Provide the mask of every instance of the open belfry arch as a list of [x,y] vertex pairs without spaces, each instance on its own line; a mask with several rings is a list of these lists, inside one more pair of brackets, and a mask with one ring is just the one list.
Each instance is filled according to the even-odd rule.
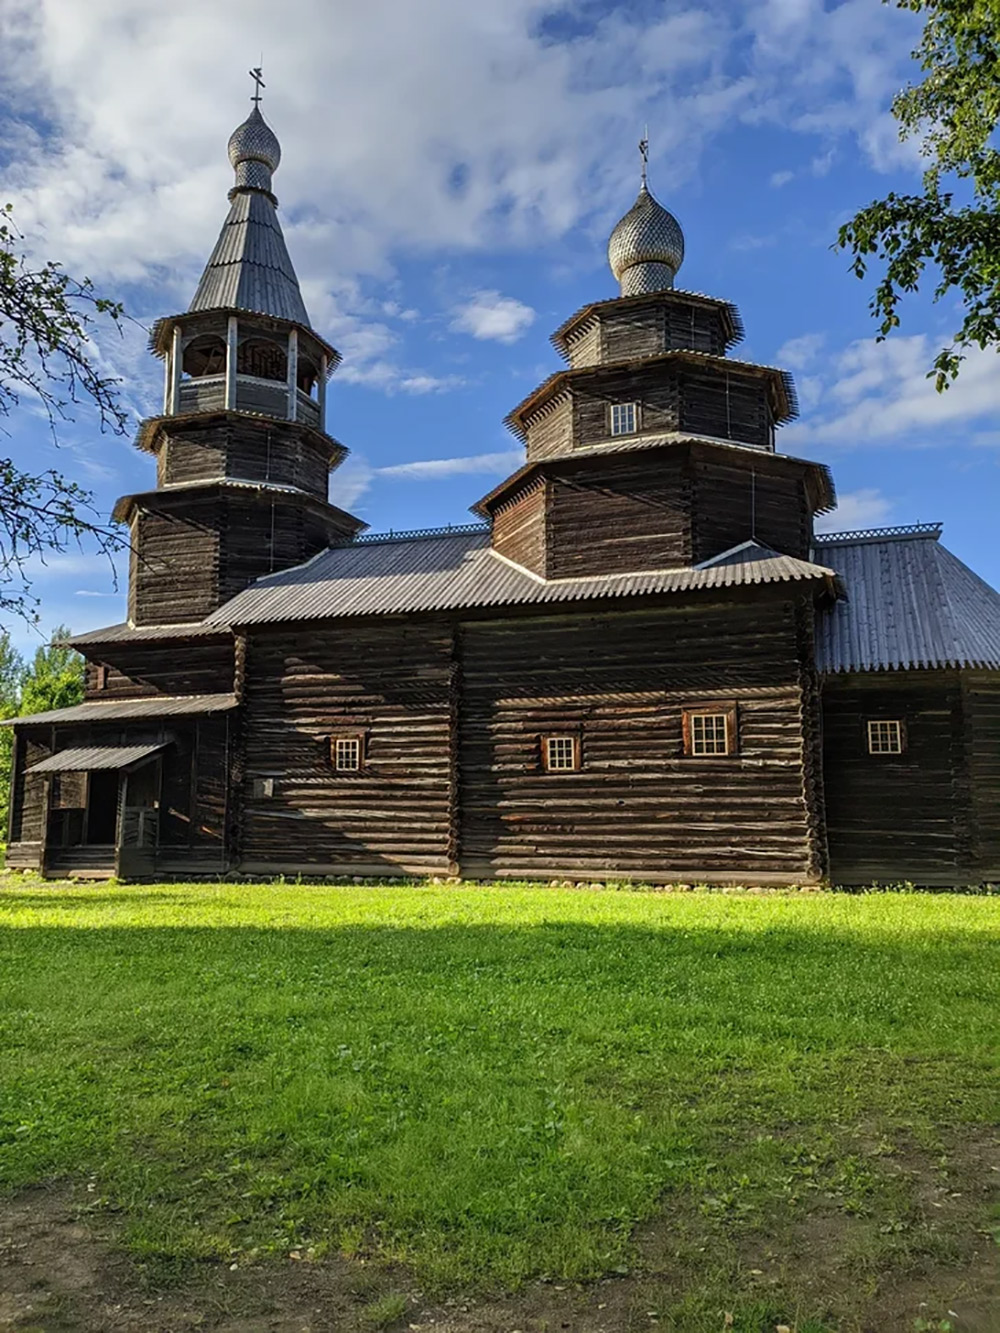
[[649,190],[644,140],[639,196],[611,234],[608,257],[619,291],[577,310],[552,336],[564,364],[507,416],[525,463],[474,505],[475,524],[377,537],[329,499],[329,477],[348,452],[327,429],[327,384],[340,356],[311,326],[278,220],[273,184],[281,149],[260,111],[258,87],[251,114],[230,138],[231,208],[188,311],[157,321],[150,342],[165,371],[162,413],[141,425],[136,445],[156,458],[156,488],[120,499],[114,513],[132,537],[127,621],[74,639],[89,664],[83,704],[17,721],[8,863],[54,874],[153,876],[235,872],[366,876],[431,874],[776,884],[885,880],[948,885],[1000,878],[1000,597],[943,547],[936,525],[818,536],[814,521],[836,505],[828,468],[780,451],[780,427],[798,413],[793,383],[785,371],[734,357],[744,326],[731,302],[676,287],[686,245],[680,224]]

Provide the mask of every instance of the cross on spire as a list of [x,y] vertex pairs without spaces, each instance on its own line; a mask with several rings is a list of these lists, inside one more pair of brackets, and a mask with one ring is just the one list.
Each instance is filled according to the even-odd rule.
[[251,99],[258,108],[261,100],[261,91],[265,86],[262,75],[262,66],[258,66],[249,71],[250,76],[254,82],[256,92],[252,95]]
[[644,129],[644,135],[639,144],[639,149],[641,160],[641,178],[642,186],[646,188],[647,182],[648,163],[649,153],[648,124]]

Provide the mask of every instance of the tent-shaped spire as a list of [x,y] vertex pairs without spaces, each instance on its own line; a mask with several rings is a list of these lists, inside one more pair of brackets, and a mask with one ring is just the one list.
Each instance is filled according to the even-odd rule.
[[229,193],[231,208],[189,308],[191,312],[220,309],[240,310],[273,316],[309,327],[309,319],[277,216],[277,202],[271,190],[271,177],[280,160],[280,144],[255,105],[250,115],[234,132],[229,141],[229,156],[236,173],[236,183]]

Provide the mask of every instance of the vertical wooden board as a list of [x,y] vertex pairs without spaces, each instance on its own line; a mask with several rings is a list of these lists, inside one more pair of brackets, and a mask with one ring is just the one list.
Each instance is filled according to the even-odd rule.
[[973,835],[973,870],[975,879],[992,882],[1000,881],[1000,677],[997,673],[963,672],[967,738],[966,751],[969,761]]

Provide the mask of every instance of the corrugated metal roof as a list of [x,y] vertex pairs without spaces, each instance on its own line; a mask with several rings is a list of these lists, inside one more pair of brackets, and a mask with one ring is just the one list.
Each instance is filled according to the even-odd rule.
[[820,670],[828,673],[938,667],[973,667],[1000,668],[1000,595],[939,542],[940,524],[920,528],[849,534],[830,534],[816,539],[815,555],[839,573],[846,587],[847,599],[817,617],[817,657]]
[[100,769],[123,769],[155,754],[166,747],[169,741],[156,744],[125,746],[94,746],[63,750],[26,769],[26,773],[66,772],[89,771]]
[[50,723],[95,723],[167,718],[176,716],[209,714],[234,708],[237,702],[234,693],[175,696],[162,696],[120,700],[92,700],[65,708],[4,720],[0,725],[9,726]]
[[64,641],[70,646],[76,647],[80,646],[179,639],[187,639],[193,637],[227,637],[226,629],[217,625],[205,625],[200,622],[165,625],[133,626],[125,622],[71,636]]
[[237,309],[269,315],[309,327],[309,319],[273,203],[267,194],[257,190],[234,194],[229,212],[189,308],[190,312],[224,309]]
[[593,577],[545,580],[494,552],[487,531],[405,541],[351,545],[323,552],[306,565],[261,579],[213,613],[205,623],[248,625],[282,621],[572,602],[588,599],[691,591],[808,580],[833,582],[830,570],[762,549],[740,564],[699,569],[689,568],[660,569]]

